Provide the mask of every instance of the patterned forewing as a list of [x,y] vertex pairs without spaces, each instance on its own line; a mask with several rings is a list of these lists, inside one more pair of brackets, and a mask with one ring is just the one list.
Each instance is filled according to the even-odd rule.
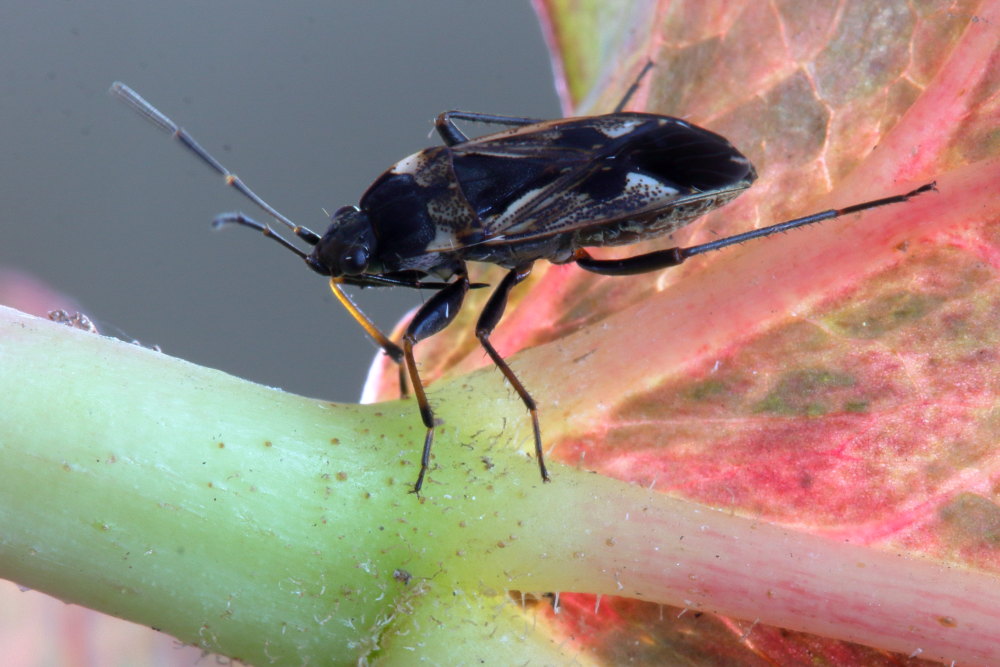
[[588,118],[560,120],[491,135],[452,147],[454,172],[462,191],[479,217],[476,233],[465,239],[466,244],[493,244],[525,241],[567,232],[598,238],[602,230],[624,221],[653,224],[665,221],[671,229],[730,199],[748,186],[755,176],[749,161],[721,136],[674,118],[649,114],[627,113]]

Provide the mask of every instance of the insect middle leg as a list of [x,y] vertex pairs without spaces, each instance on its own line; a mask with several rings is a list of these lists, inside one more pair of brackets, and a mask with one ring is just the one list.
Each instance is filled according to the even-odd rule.
[[[435,121],[435,127],[446,146],[452,146],[468,141],[468,136],[455,126],[454,119],[477,123],[518,127],[543,123],[544,119],[531,118],[452,110],[440,113]],[[637,90],[641,81],[649,70],[655,65],[652,61],[648,61],[641,70],[614,110],[614,113],[620,113]]]
[[544,121],[540,119],[498,115],[474,112],[452,110],[440,113],[435,121],[435,128],[447,146],[453,146],[470,140],[455,124],[453,119],[458,119],[470,122],[498,125],[521,126],[536,124]]
[[421,467],[412,492],[419,493],[429,466],[430,454],[436,425],[432,408],[429,403],[416,365],[413,348],[416,343],[439,332],[452,322],[457,315],[470,285],[467,275],[463,271],[455,281],[432,296],[417,312],[409,324],[403,338],[403,352],[405,363],[418,404],[422,420],[427,429],[421,457]]
[[531,271],[531,264],[511,269],[491,296],[481,314],[476,327],[476,335],[484,349],[518,394],[529,412],[532,423],[536,456],[543,481],[550,481],[544,461],[536,403],[510,367],[495,349],[489,340],[490,335],[499,322],[505,310],[509,294],[513,287],[527,278]]

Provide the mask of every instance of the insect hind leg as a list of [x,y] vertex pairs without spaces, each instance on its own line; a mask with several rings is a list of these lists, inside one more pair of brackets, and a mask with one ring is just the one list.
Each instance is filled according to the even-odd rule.
[[491,296],[481,314],[476,327],[476,335],[485,351],[518,394],[529,412],[532,424],[536,458],[543,481],[551,481],[544,461],[536,403],[510,367],[491,344],[489,337],[504,313],[510,292],[514,286],[523,281],[530,275],[531,264],[511,269]]
[[621,113],[638,89],[642,80],[648,72],[654,65],[653,60],[648,60],[615,108],[613,113]]
[[936,182],[931,182],[903,194],[873,200],[837,209],[832,209],[698,245],[687,247],[676,247],[621,259],[607,260],[593,259],[585,249],[578,249],[571,260],[585,270],[603,275],[616,276],[632,275],[664,269],[681,264],[690,257],[741,243],[866,210],[888,205],[903,203],[923,193],[936,189]]

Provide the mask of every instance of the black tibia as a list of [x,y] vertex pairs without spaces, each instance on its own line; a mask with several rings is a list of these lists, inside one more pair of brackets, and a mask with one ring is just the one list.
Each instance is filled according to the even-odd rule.
[[654,65],[653,61],[649,60],[640,71],[636,78],[621,99],[614,109],[614,113],[621,113],[632,97],[638,89],[643,78]]
[[435,127],[444,142],[447,146],[454,146],[470,139],[455,125],[453,119],[458,119],[470,122],[498,125],[519,126],[531,125],[544,122],[540,119],[508,116],[452,110],[440,113],[435,121]]
[[435,423],[433,411],[429,403],[416,365],[413,348],[416,343],[439,332],[454,320],[460,310],[464,298],[470,287],[468,276],[462,272],[455,281],[439,291],[420,308],[409,324],[403,338],[403,352],[412,387],[416,396],[422,420],[427,429],[421,459],[421,466],[413,491],[419,493],[429,466],[430,453],[433,442]]
[[572,261],[585,270],[604,275],[615,276],[631,275],[655,271],[678,265],[690,257],[756,239],[823,221],[891,204],[902,203],[918,195],[935,189],[935,181],[921,186],[904,194],[873,200],[838,209],[832,209],[697,245],[683,248],[677,247],[626,258],[609,260],[593,259],[585,249],[578,249],[574,254]]
[[[458,129],[453,119],[485,124],[513,126],[524,126],[542,123],[545,119],[529,118],[452,110],[440,113],[435,121],[435,127],[446,146],[453,146],[469,140],[468,136]],[[642,79],[655,64],[648,60],[614,110],[615,114],[621,112],[637,90]]]
[[510,270],[490,298],[481,314],[476,327],[476,335],[489,356],[518,394],[529,412],[532,422],[535,450],[540,472],[544,481],[550,481],[544,461],[536,403],[510,367],[488,340],[490,335],[499,322],[505,310],[511,289],[530,275],[531,265],[529,264]]

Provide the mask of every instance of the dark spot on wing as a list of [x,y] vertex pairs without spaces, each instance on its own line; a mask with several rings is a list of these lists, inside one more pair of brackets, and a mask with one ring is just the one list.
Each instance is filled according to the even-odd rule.
[[662,126],[641,134],[630,145],[624,146],[619,153],[628,161],[630,168],[655,177],[659,180],[675,184],[683,190],[689,188],[699,191],[708,191],[732,186],[751,176],[752,168],[747,160],[723,137],[704,129],[676,122],[669,122]]
[[453,155],[454,173],[468,202],[482,219],[502,212],[512,202],[529,192],[548,185],[559,176],[559,166],[550,160],[535,157],[490,155],[471,152],[464,152]]

